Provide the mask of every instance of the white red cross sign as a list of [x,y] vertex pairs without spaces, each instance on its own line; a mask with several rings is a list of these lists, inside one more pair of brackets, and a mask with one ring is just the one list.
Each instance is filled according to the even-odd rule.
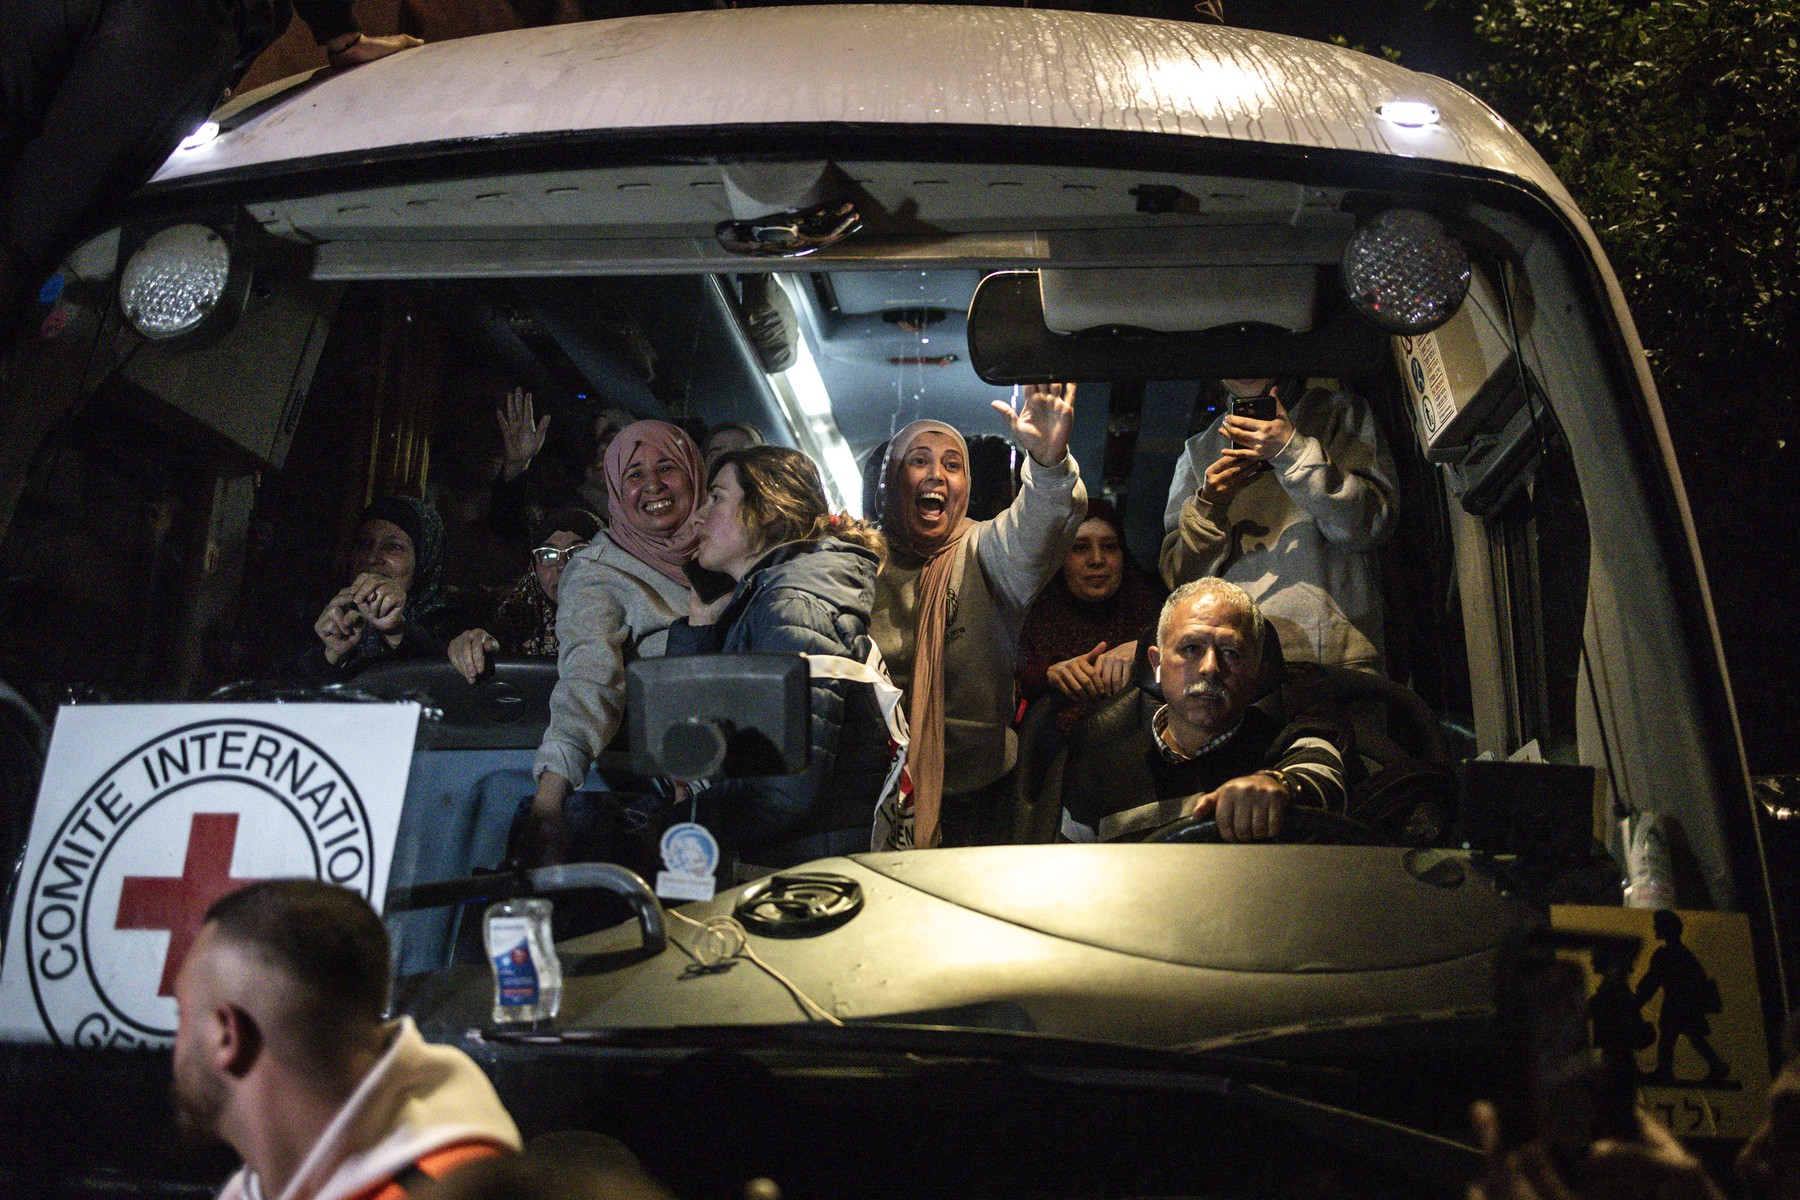
[[419,713],[417,704],[83,706],[63,709],[58,716],[26,854],[13,896],[0,989],[0,1036],[84,1045],[156,1045],[168,1043],[175,1027],[174,980],[209,905],[228,892],[258,879],[306,876],[343,884],[380,904],[386,885]]

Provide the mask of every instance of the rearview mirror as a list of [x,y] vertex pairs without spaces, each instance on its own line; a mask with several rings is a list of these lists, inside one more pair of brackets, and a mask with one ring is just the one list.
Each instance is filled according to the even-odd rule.
[[1256,320],[1192,332],[1159,332],[1119,325],[1105,325],[1075,333],[1057,333],[1046,326],[1042,288],[1037,271],[993,273],[982,280],[971,304],[966,331],[971,363],[979,378],[990,384],[1177,379],[1320,377],[1357,377],[1378,371],[1388,351],[1388,336],[1357,314],[1335,289],[1319,288],[1316,320],[1310,328],[1294,331]]

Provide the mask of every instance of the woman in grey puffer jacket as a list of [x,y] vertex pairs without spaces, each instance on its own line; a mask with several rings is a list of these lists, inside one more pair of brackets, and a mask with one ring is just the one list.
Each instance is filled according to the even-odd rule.
[[[666,655],[713,652],[798,653],[866,660],[872,647],[869,632],[874,582],[885,556],[885,542],[876,529],[829,509],[815,463],[801,452],[781,447],[759,446],[722,454],[710,467],[708,497],[694,513],[699,533],[696,562],[739,581],[734,591],[710,604],[692,597],[689,617],[670,626]],[[815,678],[812,682],[812,739],[810,765],[801,775],[728,781],[700,793],[701,819],[744,864],[777,869],[824,856],[868,850],[873,813],[891,761],[887,729],[870,685]]]

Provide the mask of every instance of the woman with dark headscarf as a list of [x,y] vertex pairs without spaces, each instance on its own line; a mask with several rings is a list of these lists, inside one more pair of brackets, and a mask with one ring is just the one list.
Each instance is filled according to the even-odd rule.
[[591,513],[577,507],[554,511],[539,521],[533,535],[532,568],[513,583],[501,599],[487,628],[468,629],[450,642],[448,659],[472,684],[485,669],[490,654],[538,658],[557,657],[559,646],[555,627],[560,583],[566,564],[600,532],[599,520]]
[[702,457],[693,440],[677,426],[650,419],[629,424],[616,435],[603,456],[611,524],[568,563],[560,583],[556,623],[560,675],[551,699],[550,720],[533,768],[539,782],[531,807],[530,858],[558,860],[566,843],[565,804],[619,729],[625,701],[625,666],[636,658],[662,655],[669,625],[688,612],[689,584],[683,570],[693,556],[696,536],[689,520],[706,475]]
[[1086,506],[1078,468],[1067,448],[1073,421],[1074,385],[1026,386],[1018,412],[996,400],[994,407],[1007,417],[1014,438],[1027,453],[1019,495],[993,520],[972,523],[966,516],[969,496],[968,451],[962,435],[942,421],[917,421],[900,430],[890,442],[878,505],[891,556],[878,578],[872,631],[894,681],[906,692],[910,731],[909,772],[913,785],[913,844],[923,847],[999,841],[1006,813],[1006,782],[1016,757],[1013,666],[1020,626],[1033,599],[1059,568]]
[[1061,569],[1030,609],[1019,638],[1017,679],[1020,695],[1028,704],[1055,692],[1070,701],[1057,715],[1058,724],[1066,731],[1101,700],[1122,690],[1129,677],[1130,659],[1120,655],[1105,660],[1105,652],[1134,644],[1139,635],[1157,619],[1164,593],[1128,558],[1121,521],[1112,505],[1103,499],[1092,499]]
[[317,680],[343,680],[378,661],[438,656],[445,651],[444,631],[438,627],[448,608],[441,581],[444,557],[444,527],[436,510],[421,500],[397,495],[380,498],[363,510],[348,562],[355,578],[330,600],[313,627],[318,641],[304,652],[297,666],[300,677]]

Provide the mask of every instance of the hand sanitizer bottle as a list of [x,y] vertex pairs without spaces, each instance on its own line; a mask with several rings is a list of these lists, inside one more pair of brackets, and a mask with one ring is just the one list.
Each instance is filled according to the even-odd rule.
[[554,1018],[559,1011],[562,987],[561,971],[551,934],[552,902],[536,898],[500,901],[487,907],[484,918],[486,950],[495,975],[496,994],[493,1019],[496,1024],[545,1021]]

